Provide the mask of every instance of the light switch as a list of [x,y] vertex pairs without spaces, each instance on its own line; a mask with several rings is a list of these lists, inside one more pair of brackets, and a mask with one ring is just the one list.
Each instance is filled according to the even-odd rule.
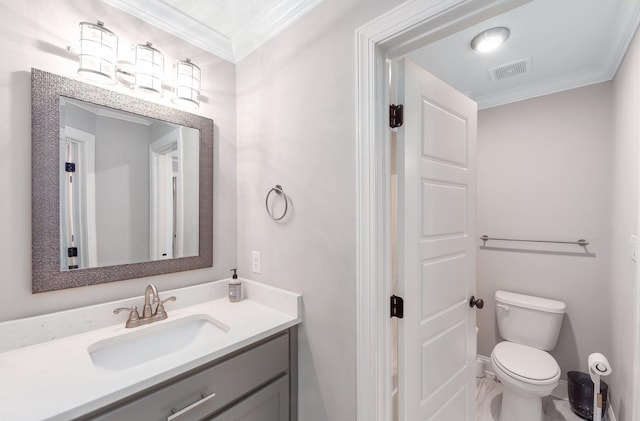
[[252,272],[255,273],[261,273],[261,253],[258,251],[252,251]]

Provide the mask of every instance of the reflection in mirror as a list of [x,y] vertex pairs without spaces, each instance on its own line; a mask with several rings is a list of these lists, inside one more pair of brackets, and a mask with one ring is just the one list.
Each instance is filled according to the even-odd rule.
[[211,119],[32,68],[32,289],[34,293],[213,267],[213,123]]
[[60,270],[67,270],[125,264],[198,255],[198,221],[199,131],[195,129],[66,97],[60,98]]

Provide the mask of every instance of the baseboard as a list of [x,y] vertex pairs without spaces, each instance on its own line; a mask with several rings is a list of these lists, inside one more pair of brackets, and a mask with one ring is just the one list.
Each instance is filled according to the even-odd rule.
[[477,359],[478,359],[484,363],[484,367],[485,375],[487,375],[495,377],[495,373],[493,371],[493,366],[492,366],[490,358],[482,355],[477,354]]
[[[568,386],[566,380],[560,380],[559,384],[552,393],[552,397],[553,396],[559,399],[568,400]],[[477,355],[477,359],[484,363],[484,371],[486,376],[495,377],[495,373],[493,369],[490,358],[482,355]],[[606,421],[617,421],[612,407],[609,402],[607,413]]]
[[568,400],[568,384],[566,380],[561,379],[559,382],[558,386],[556,387],[552,393],[552,396],[563,400]]

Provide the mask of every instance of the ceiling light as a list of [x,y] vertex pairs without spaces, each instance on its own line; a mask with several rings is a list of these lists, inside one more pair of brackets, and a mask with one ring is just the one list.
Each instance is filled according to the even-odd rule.
[[162,81],[164,74],[164,56],[160,51],[152,47],[152,43],[148,42],[145,44],[139,44],[132,47],[133,51],[134,71],[132,88],[162,95]]
[[192,63],[190,59],[178,60],[175,67],[176,71],[176,77],[173,102],[179,105],[192,107],[195,108],[199,107],[199,97],[201,72],[199,67]]
[[97,24],[86,22],[80,22],[80,49],[78,74],[96,82],[116,84],[116,66],[118,38],[114,33],[104,27],[104,23],[98,20]]
[[474,37],[471,42],[471,48],[475,51],[483,53],[496,50],[497,48],[509,38],[510,32],[508,28],[504,27],[495,27],[482,32]]

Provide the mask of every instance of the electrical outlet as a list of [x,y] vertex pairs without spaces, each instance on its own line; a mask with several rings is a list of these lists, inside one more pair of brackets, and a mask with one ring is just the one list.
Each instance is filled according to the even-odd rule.
[[634,262],[638,262],[638,239],[637,235],[632,235],[630,236],[631,248],[631,260]]
[[261,273],[261,253],[258,251],[252,251],[252,272],[257,274]]

